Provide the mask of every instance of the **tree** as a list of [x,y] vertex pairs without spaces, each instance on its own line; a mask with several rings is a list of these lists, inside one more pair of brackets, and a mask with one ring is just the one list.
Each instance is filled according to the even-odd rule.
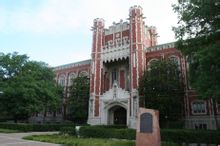
[[175,61],[167,59],[165,59],[161,60],[155,61],[150,64],[150,68],[146,71],[144,73],[139,83],[139,92],[141,100],[141,102],[143,102],[145,107],[148,108],[158,109],[160,114],[160,120],[163,124],[164,123],[168,120],[169,121],[175,121],[181,119],[183,115],[183,103],[184,91],[183,87],[182,78],[178,65]]
[[55,83],[53,70],[46,65],[45,63],[33,61],[29,61],[27,55],[19,55],[16,53],[11,54],[1,54],[0,59],[0,83],[1,87],[0,88],[3,92],[0,96],[0,105],[3,111],[7,112],[8,115],[12,116],[15,122],[18,120],[27,120],[32,114],[36,112],[40,112],[49,107],[53,107],[58,106],[59,100],[58,91]]
[[85,76],[80,76],[72,80],[71,83],[72,83],[70,87],[69,88],[69,94],[70,92],[69,101],[69,106],[68,104],[70,111],[68,114],[68,119],[73,121],[77,123],[86,123],[88,116],[88,111],[89,93],[89,79]]
[[179,23],[178,27],[174,28],[175,33],[178,40],[177,44],[177,48],[181,50],[186,57],[187,55],[189,66],[189,78],[191,86],[199,93],[199,97],[220,100],[220,48],[220,2],[215,0],[206,1],[198,0],[191,0],[188,2],[181,2],[176,5],[173,5],[174,10],[178,15]]

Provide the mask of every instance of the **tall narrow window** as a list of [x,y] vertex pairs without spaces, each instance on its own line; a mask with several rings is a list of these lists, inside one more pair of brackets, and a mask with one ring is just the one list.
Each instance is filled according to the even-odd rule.
[[116,82],[118,78],[117,75],[117,70],[115,69],[113,69],[112,74],[112,84],[113,84],[115,80]]
[[63,75],[59,77],[58,84],[63,87],[65,86],[65,76]]

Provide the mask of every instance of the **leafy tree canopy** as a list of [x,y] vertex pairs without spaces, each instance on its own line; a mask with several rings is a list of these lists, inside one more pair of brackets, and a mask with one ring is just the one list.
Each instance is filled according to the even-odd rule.
[[13,53],[11,54],[0,54],[0,90],[4,93],[0,95],[0,104],[1,110],[5,111],[8,115],[12,116],[15,121],[28,119],[34,112],[40,112],[46,108],[51,107],[57,107],[59,102],[58,90],[55,83],[54,78],[54,73],[52,69],[47,66],[44,62],[29,61],[27,55],[18,55],[18,53]]
[[139,83],[139,91],[141,98],[142,102],[144,102],[144,107],[149,108],[158,109],[160,113],[160,119],[161,121],[170,120],[176,120],[181,119],[181,118],[183,114],[182,108],[183,104],[183,87],[181,75],[178,66],[178,64],[172,60],[166,59],[164,60],[160,60],[152,62],[150,66],[149,70],[145,71]]
[[181,50],[183,54],[187,56],[187,60],[189,63],[189,77],[192,87],[198,91],[200,97],[208,98],[212,97],[213,98],[220,99],[220,41],[220,2],[216,0],[191,0],[187,2],[183,2],[184,0],[173,6],[174,10],[178,15],[179,23],[177,27],[173,28],[175,32],[176,36],[178,40],[177,44],[177,48]]
[[69,94],[70,92],[69,101],[69,110],[68,119],[73,121],[77,123],[86,123],[88,116],[88,111],[89,93],[89,79],[85,76],[80,76],[71,80],[71,85],[69,88]]

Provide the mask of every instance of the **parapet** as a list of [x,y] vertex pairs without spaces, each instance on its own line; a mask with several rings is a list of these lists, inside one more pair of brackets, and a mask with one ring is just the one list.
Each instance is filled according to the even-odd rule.
[[107,35],[112,34],[117,32],[121,32],[125,30],[128,30],[129,28],[129,23],[125,21],[124,23],[121,19],[119,23],[117,23],[113,22],[113,25],[109,26],[109,28],[107,29],[105,29],[105,35]]

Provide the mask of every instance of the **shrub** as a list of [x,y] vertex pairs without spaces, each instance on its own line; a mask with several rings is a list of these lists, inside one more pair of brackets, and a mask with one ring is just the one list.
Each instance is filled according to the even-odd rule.
[[72,124],[27,124],[23,123],[15,124],[4,123],[0,123],[0,128],[9,129],[21,131],[27,132],[28,131],[59,131],[61,127],[72,126]]
[[[161,129],[161,137],[162,141],[165,141],[177,143],[200,143],[215,144],[219,144],[220,142],[220,131],[212,130],[204,130],[176,129]],[[136,130],[132,129],[121,129],[109,128],[105,128],[105,126],[85,126],[80,128],[80,136],[84,137],[97,138],[111,138],[124,139],[135,140],[136,132]]]
[[111,128],[107,128],[100,126],[83,126],[85,127],[81,127],[79,132],[80,136],[84,137],[95,138],[109,138],[126,139],[133,140],[135,139],[135,135],[136,131],[133,129],[119,129]]
[[63,135],[72,135],[70,136],[76,135],[76,131],[75,126],[70,126],[72,127],[64,127],[60,128],[60,134]]
[[109,128],[122,129],[129,128],[125,125],[96,125],[91,127],[105,128]]
[[161,139],[165,141],[170,141],[178,143],[183,143],[181,142],[190,143],[200,143],[215,144],[219,144],[220,142],[220,131],[212,130],[200,130],[180,129],[162,129],[161,132]]

